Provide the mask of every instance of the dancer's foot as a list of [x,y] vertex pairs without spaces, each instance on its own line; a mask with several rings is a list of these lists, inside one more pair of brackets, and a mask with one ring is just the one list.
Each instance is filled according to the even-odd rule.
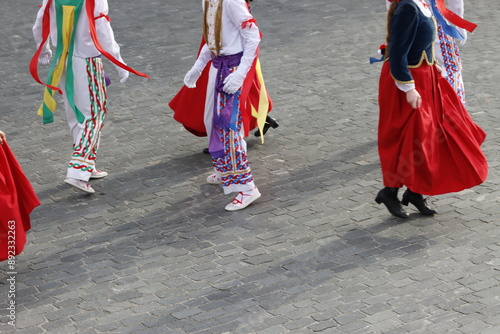
[[225,208],[225,210],[230,211],[235,211],[240,210],[245,208],[249,205],[256,200],[261,197],[261,194],[257,188],[258,187],[254,187],[252,190],[244,192],[239,192],[234,198]]
[[419,211],[421,214],[426,215],[432,215],[437,214],[437,211],[428,207],[426,201],[421,194],[420,194],[413,192],[409,189],[408,189],[403,193],[401,204],[407,206],[409,202],[410,203],[414,205]]
[[211,184],[221,184],[222,181],[221,178],[217,177],[218,176],[214,173],[207,177],[206,181]]
[[379,204],[383,203],[387,208],[389,212],[395,216],[402,218],[408,218],[409,215],[404,210],[401,205],[401,202],[398,200],[397,195],[398,188],[385,187],[384,189],[380,190],[375,200]]
[[[263,128],[263,135],[265,135],[269,129],[270,128],[277,128],[279,125],[278,120],[268,115],[266,118],[266,120],[265,124]],[[259,137],[260,137],[260,130],[257,130],[254,134],[254,136]]]
[[81,180],[67,177],[64,182],[83,191],[87,193],[94,193],[95,191],[90,185],[88,182]]
[[90,178],[93,179],[98,179],[106,177],[109,174],[106,172],[95,169],[91,174]]

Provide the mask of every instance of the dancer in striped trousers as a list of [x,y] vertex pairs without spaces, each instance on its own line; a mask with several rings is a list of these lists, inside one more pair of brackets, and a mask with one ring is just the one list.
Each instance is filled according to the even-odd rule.
[[[101,178],[107,176],[107,172],[99,171],[96,167],[96,160],[101,134],[107,111],[107,101],[106,84],[110,82],[103,70],[102,55],[112,61],[118,71],[121,84],[126,81],[130,72],[142,76],[148,76],[130,68],[124,64],[120,54],[120,48],[115,40],[109,17],[107,0],[43,0],[33,27],[33,34],[38,47],[30,65],[30,71],[36,81],[42,83],[38,76],[37,64],[50,65],[49,74],[47,79],[43,102],[38,111],[45,124],[52,122],[56,104],[54,97],[55,92],[63,94],[67,120],[73,140],[73,153],[68,166],[65,182],[87,193],[95,192],[88,182],[92,178]],[[49,38],[55,50],[54,58],[49,43]]]

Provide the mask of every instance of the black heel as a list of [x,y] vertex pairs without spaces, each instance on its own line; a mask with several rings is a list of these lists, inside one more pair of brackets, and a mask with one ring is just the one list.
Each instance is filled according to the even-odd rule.
[[[279,127],[279,124],[276,119],[268,115],[266,117],[266,122],[263,128],[263,134],[265,135],[269,129],[270,127],[275,128]],[[260,132],[258,129],[254,134],[254,136],[259,137],[260,137]]]
[[421,194],[416,193],[412,191],[408,189],[404,192],[401,203],[406,206],[410,203],[414,205],[422,215],[432,215],[437,214],[437,211],[432,209],[428,207],[426,201]]
[[273,129],[279,127],[279,123],[276,121],[278,120],[270,116],[267,116],[266,119],[266,121]]
[[385,187],[384,189],[380,190],[375,199],[376,203],[380,204],[383,203],[391,214],[398,217],[403,218],[408,218],[409,215],[403,209],[400,202],[397,197],[398,188]]

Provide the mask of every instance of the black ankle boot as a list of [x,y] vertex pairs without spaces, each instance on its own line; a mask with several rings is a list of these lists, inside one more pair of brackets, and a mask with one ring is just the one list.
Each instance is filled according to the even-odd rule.
[[[280,125],[279,124],[276,119],[268,115],[267,117],[266,115],[266,120],[265,124],[263,128],[263,134],[265,135],[269,129],[270,128],[276,128]],[[258,130],[253,134],[257,137],[260,137],[260,131]]]
[[380,190],[375,200],[379,204],[383,203],[387,208],[389,212],[395,216],[402,218],[408,218],[409,215],[403,209],[400,202],[397,197],[398,188],[386,187]]
[[413,192],[409,189],[408,189],[404,192],[401,203],[406,206],[410,203],[411,203],[418,209],[421,214],[426,215],[433,215],[437,213],[438,212],[432,209],[431,209],[427,206],[426,201],[421,194],[420,194]]

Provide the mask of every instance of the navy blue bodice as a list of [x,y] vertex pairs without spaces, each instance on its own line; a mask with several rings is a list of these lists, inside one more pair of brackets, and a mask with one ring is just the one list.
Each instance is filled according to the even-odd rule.
[[398,5],[394,14],[391,25],[391,34],[389,44],[389,58],[391,74],[396,81],[402,83],[412,83],[413,81],[409,68],[414,68],[420,66],[424,60],[429,64],[435,63],[433,45],[436,35],[436,26],[433,18],[425,15],[413,0],[402,0]]

